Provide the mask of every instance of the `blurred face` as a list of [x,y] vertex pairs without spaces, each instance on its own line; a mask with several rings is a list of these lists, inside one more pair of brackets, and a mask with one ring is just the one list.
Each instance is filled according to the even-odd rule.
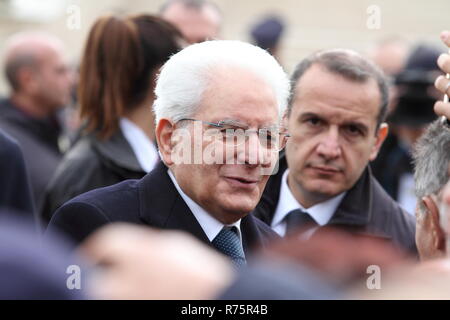
[[326,200],[350,189],[358,179],[370,160],[374,160],[387,133],[387,128],[384,124],[378,131],[376,129],[380,103],[380,93],[376,82],[372,79],[364,83],[353,82],[327,71],[320,66],[314,64],[303,76],[297,84],[295,98],[290,116],[287,120],[288,129],[291,136],[286,147],[286,157],[290,169],[288,180],[290,188],[297,200],[307,207]]
[[206,40],[211,40],[217,38],[220,26],[220,18],[217,12],[213,8],[206,6],[200,9],[188,7],[180,3],[174,3],[162,14],[163,18],[177,27],[184,36],[186,40],[191,44],[202,42]]
[[[187,195],[222,223],[229,224],[238,220],[253,210],[259,201],[270,173],[278,157],[278,152],[269,152],[263,147],[257,134],[254,131],[242,145],[231,147],[216,141],[212,144],[204,138],[191,141],[190,147],[193,153],[196,147],[204,151],[214,145],[216,152],[221,151],[221,158],[213,163],[204,161],[199,164],[173,164],[171,168],[180,186]],[[215,73],[212,81],[205,92],[199,108],[193,118],[210,122],[218,122],[224,120],[232,120],[251,130],[270,127],[278,125],[278,110],[275,96],[273,90],[263,81],[251,73],[240,69],[227,70],[223,68]],[[202,125],[204,133],[209,127],[203,123],[190,121],[184,127],[195,137],[195,125]]]
[[50,111],[54,111],[68,104],[71,96],[71,88],[73,83],[71,71],[70,71],[62,53],[58,50],[51,48],[43,52],[40,58],[40,63],[35,74],[35,81],[36,85],[34,95],[36,99]]

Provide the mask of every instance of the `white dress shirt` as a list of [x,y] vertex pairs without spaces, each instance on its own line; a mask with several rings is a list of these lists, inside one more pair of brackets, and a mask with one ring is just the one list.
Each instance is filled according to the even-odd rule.
[[158,162],[160,158],[155,145],[148,137],[141,128],[140,128],[134,123],[126,118],[121,118],[119,124],[121,130],[125,138],[130,145],[140,165],[144,172],[148,173],[155,167]]
[[273,230],[281,236],[284,236],[286,232],[286,223],[285,218],[291,210],[300,209],[306,212],[315,220],[318,225],[322,226],[328,223],[343,199],[346,193],[346,192],[340,194],[324,202],[315,205],[307,209],[306,209],[296,200],[289,187],[287,181],[289,170],[286,170],[282,177],[281,184],[280,195],[271,226]]
[[[218,235],[225,225],[216,219],[208,213],[188,196],[185,194],[178,184],[173,174],[169,168],[168,173],[177,190],[199,223],[211,243],[217,235]],[[239,221],[227,226],[236,226],[238,233],[242,246],[242,239],[240,227],[241,219],[237,220]]]

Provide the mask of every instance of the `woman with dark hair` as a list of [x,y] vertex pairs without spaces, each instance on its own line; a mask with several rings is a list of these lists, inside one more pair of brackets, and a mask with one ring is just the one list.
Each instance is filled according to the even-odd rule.
[[154,138],[154,117],[151,107],[153,103],[156,76],[160,68],[170,56],[181,49],[182,36],[178,30],[170,24],[157,17],[145,15],[127,17],[107,16],[97,19],[89,34],[81,64],[78,96],[80,107],[80,116],[83,126],[81,138],[66,155],[58,168],[47,189],[44,206],[41,210],[43,219],[48,222],[55,211],[65,202],[78,195],[93,189],[114,184],[127,179],[139,179],[151,170],[159,160]]

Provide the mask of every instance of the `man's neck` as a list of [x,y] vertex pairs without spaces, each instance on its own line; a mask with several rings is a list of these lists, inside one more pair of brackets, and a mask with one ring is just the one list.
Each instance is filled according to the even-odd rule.
[[30,116],[36,118],[44,118],[49,116],[50,114],[48,110],[49,109],[44,108],[40,105],[34,101],[30,97],[20,93],[13,93],[10,99],[14,106]]

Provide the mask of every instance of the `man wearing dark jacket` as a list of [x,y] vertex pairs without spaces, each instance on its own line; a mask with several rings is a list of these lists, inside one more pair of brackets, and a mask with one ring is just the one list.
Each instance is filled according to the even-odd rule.
[[0,130],[0,208],[5,208],[9,210],[25,216],[31,220],[36,219],[33,215],[35,211],[28,176],[25,165],[22,152],[18,144],[6,134]]
[[314,54],[300,63],[292,77],[293,91],[285,120],[290,136],[286,149],[285,157],[281,156],[279,172],[270,179],[262,198],[255,211],[256,215],[271,226],[276,232],[283,236],[290,233],[293,229],[303,228],[305,238],[309,236],[322,226],[333,226],[354,232],[387,239],[407,250],[415,252],[415,242],[414,238],[415,226],[414,218],[403,210],[393,201],[372,176],[368,163],[375,158],[388,130],[384,120],[388,98],[387,87],[380,71],[372,64],[355,52],[344,50],[329,50]]
[[154,105],[157,126],[155,134],[163,163],[140,180],[128,180],[113,186],[95,190],[76,197],[57,210],[50,221],[49,230],[57,228],[69,235],[78,243],[102,225],[113,222],[130,222],[165,229],[174,229],[186,231],[230,257],[237,266],[246,264],[246,256],[252,247],[265,245],[268,239],[276,235],[268,226],[249,214],[257,205],[277,159],[279,150],[284,147],[284,139],[277,139],[281,134],[279,121],[286,107],[289,90],[289,79],[274,58],[258,47],[237,41],[209,41],[189,46],[176,54],[165,64],[159,76],[155,91],[157,98]]
[[39,208],[45,188],[61,158],[61,154],[58,143],[61,131],[60,124],[57,117],[57,112],[70,101],[70,92],[72,81],[71,76],[64,57],[62,43],[57,39],[47,34],[35,33],[24,33],[15,35],[10,39],[6,47],[4,72],[11,88],[11,96],[7,99],[0,101],[0,127],[17,141],[23,150],[25,162],[29,171],[31,185],[35,201]]

